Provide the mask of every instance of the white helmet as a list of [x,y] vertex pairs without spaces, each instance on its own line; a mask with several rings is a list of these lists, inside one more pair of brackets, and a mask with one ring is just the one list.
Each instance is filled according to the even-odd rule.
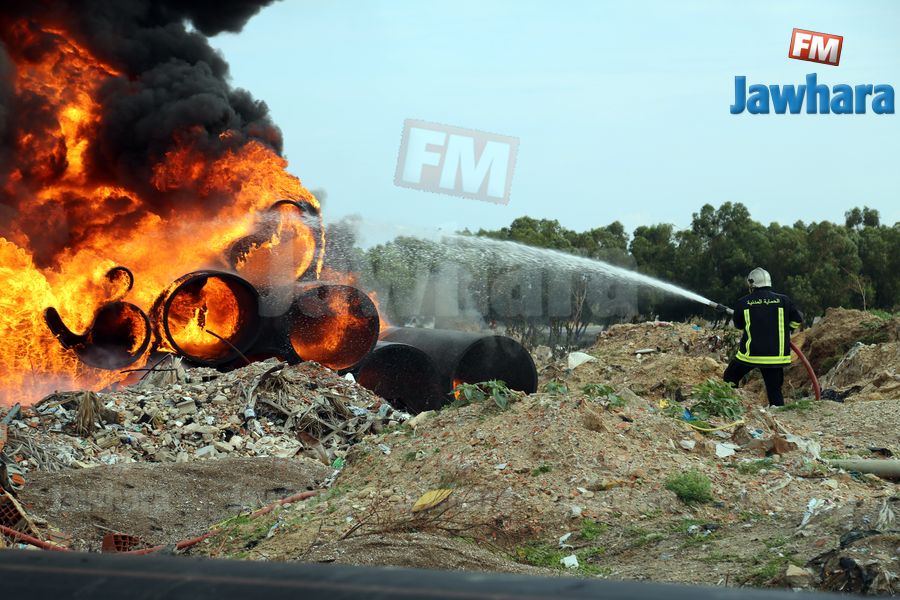
[[771,275],[764,269],[757,267],[751,271],[747,278],[747,281],[751,289],[767,287],[772,287]]

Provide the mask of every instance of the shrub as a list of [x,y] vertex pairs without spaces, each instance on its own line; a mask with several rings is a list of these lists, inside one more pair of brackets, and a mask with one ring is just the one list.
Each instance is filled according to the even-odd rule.
[[711,490],[711,482],[709,478],[696,470],[691,470],[681,473],[672,475],[667,478],[665,482],[665,488],[676,494],[679,499],[687,504],[699,504],[711,502],[713,498]]
[[731,383],[708,378],[705,382],[694,387],[691,397],[696,401],[691,408],[691,412],[700,419],[706,420],[713,416],[719,416],[731,420],[736,420],[744,413],[744,408]]
[[494,404],[501,409],[507,409],[510,403],[516,398],[516,394],[506,386],[505,382],[498,380],[489,381],[472,384],[465,383],[457,385],[453,392],[455,399],[451,406],[459,407],[478,402],[483,402],[489,398],[493,400]]

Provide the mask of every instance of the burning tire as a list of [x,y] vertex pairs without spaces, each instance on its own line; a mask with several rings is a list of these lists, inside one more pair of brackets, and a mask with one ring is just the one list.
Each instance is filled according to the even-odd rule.
[[321,251],[321,216],[318,209],[306,201],[281,200],[259,215],[255,232],[235,242],[228,251],[228,259],[233,269],[260,290],[289,285],[295,281],[314,273]]

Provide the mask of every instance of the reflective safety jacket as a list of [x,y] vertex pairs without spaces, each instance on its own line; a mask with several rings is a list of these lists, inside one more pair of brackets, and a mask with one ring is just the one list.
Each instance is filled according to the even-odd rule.
[[751,294],[740,298],[734,306],[734,325],[744,331],[736,357],[739,361],[759,366],[782,366],[790,363],[790,333],[801,326],[803,316],[788,296],[775,293],[769,288],[755,289]]

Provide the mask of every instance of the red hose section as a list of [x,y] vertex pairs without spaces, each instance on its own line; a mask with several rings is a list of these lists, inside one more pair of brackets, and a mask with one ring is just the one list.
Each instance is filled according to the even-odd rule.
[[792,340],[790,344],[791,349],[796,353],[804,366],[814,389],[815,397],[817,401],[821,401],[821,390],[819,382],[811,364],[806,357]]
[[[181,541],[176,544],[174,549],[179,550],[193,546],[204,540],[219,534],[221,531],[214,530],[197,537]],[[122,552],[118,554],[137,555],[145,555],[155,553],[162,550],[167,546],[163,545],[153,547]]]
[[279,506],[307,499],[317,495],[322,491],[320,490],[313,490],[295,494],[277,501],[250,514],[250,518],[255,518],[267,514]]
[[[320,493],[320,489],[298,493],[293,495],[279,500],[250,514],[250,518],[255,518],[269,513],[279,506],[307,499]],[[178,542],[175,546],[175,550],[182,550],[193,546],[222,532],[221,530],[212,530],[200,536]],[[167,546],[160,545],[154,547],[128,551],[119,554],[138,555],[146,555],[161,551]]]
[[25,543],[48,551],[69,552],[69,549],[54,545],[44,541],[2,525],[0,525],[0,533],[18,540]]

